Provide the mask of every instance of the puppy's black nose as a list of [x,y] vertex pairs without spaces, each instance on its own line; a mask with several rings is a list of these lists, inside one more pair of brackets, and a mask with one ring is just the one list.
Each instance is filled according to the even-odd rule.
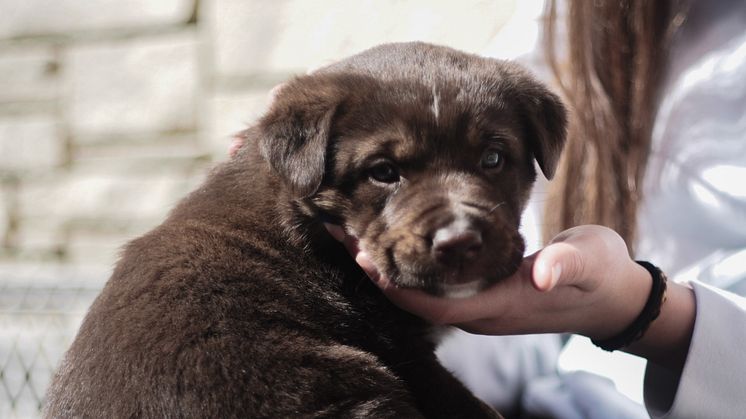
[[451,224],[451,225],[438,229],[433,236],[432,249],[434,256],[437,261],[446,265],[456,267],[464,262],[473,261],[478,257],[482,247],[482,236],[480,232],[470,227],[464,227]]

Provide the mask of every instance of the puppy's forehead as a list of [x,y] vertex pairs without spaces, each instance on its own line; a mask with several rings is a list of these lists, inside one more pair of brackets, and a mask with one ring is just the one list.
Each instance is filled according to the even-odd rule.
[[[366,124],[362,126],[348,125],[348,129],[342,128],[338,133],[338,140],[336,144],[336,159],[344,166],[357,166],[364,165],[370,158],[383,157],[400,161],[407,161],[424,157],[426,150],[423,132],[416,127],[417,123],[394,112],[390,112],[387,117],[383,118],[378,126],[372,127]],[[358,119],[353,117],[353,121]]]
[[337,124],[337,136],[344,140],[337,147],[339,158],[350,161],[361,161],[370,156],[379,155],[401,161],[451,156],[457,158],[471,149],[480,150],[490,141],[500,140],[506,148],[520,148],[518,127],[514,110],[485,96],[479,89],[465,84],[449,82],[427,85],[420,82],[382,82],[374,92],[366,92],[350,103]]
[[470,54],[447,47],[428,44],[420,42],[404,42],[379,45],[318,70],[317,73],[351,73],[369,76],[382,80],[409,79],[417,79],[429,84],[441,79],[453,79],[463,77],[481,77],[514,78],[521,75],[522,71],[516,65],[509,62]]

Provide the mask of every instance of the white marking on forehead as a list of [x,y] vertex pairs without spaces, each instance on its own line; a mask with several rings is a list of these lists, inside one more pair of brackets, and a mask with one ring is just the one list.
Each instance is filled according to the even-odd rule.
[[439,96],[436,90],[436,86],[432,86],[432,91],[433,101],[431,106],[431,110],[436,120],[436,124],[439,117]]

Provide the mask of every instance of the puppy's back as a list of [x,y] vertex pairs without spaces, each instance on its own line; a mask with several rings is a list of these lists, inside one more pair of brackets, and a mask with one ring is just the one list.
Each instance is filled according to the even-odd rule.
[[[323,282],[335,276],[318,268],[305,254],[289,245],[276,221],[266,218],[276,212],[272,204],[278,197],[267,192],[258,179],[246,180],[245,176],[257,177],[257,170],[236,169],[237,163],[229,163],[216,170],[207,183],[184,200],[165,223],[144,236],[128,244],[110,280],[92,306],[50,387],[44,415],[51,417],[235,417],[246,411],[269,417],[284,409],[298,408],[292,400],[308,402],[314,389],[307,387],[311,374],[293,380],[292,370],[331,371],[313,367],[319,363],[342,365],[342,359],[332,362],[326,352],[334,343],[323,339],[325,325],[314,319],[320,313],[330,320],[338,315],[338,296],[331,287],[324,289]],[[229,193],[245,182],[242,196]]]

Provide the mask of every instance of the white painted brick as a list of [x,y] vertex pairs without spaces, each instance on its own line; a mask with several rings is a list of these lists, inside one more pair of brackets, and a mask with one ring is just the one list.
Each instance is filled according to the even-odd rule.
[[189,192],[195,183],[195,179],[185,177],[169,173],[141,173],[133,172],[122,166],[117,172],[103,172],[99,169],[77,170],[66,176],[57,176],[53,179],[49,178],[40,178],[21,187],[18,204],[18,211],[25,220],[59,220],[59,224],[79,224],[88,225],[94,228],[107,225],[110,221],[122,225],[135,225],[145,221],[162,219],[178,200]]
[[215,40],[215,59],[217,70],[221,75],[249,74],[282,71],[300,71],[318,66],[384,42],[419,40],[447,45],[460,49],[478,53],[485,47],[511,15],[515,5],[514,0],[506,1],[480,0],[450,1],[415,0],[408,1],[386,0],[350,1],[344,0],[329,0],[321,1],[289,0],[273,1],[215,0],[205,3],[204,13]]
[[64,150],[62,140],[59,136],[57,124],[54,118],[48,115],[15,115],[0,117],[0,172],[15,171],[31,171],[49,168],[57,165],[62,161]]
[[193,30],[180,33],[152,38],[141,38],[73,47],[69,53],[65,73],[69,91],[69,117],[74,136],[102,136],[109,134],[156,131],[162,132],[192,130],[195,126],[198,76],[197,53],[197,40]]
[[195,188],[202,179],[201,175],[188,177],[173,173],[133,172],[120,164],[101,174],[101,167],[77,168],[67,176],[42,177],[22,185],[18,199],[17,213],[20,214],[12,245],[19,256],[25,258],[47,258],[62,257],[68,264],[113,264],[122,245],[161,223],[175,204]]
[[[64,220],[53,218],[39,218],[41,217],[29,218],[20,217],[17,221],[18,224],[9,244],[11,245],[17,258],[22,259],[37,259],[45,260],[54,259],[59,257],[59,252],[64,249],[67,241],[67,235],[65,229]],[[37,205],[42,206],[48,205],[43,201],[37,203]]]
[[24,46],[7,47],[0,52],[0,102],[52,100],[56,98],[58,91],[58,72],[59,64],[52,48],[44,46]]
[[[49,263],[41,264],[24,261],[0,261],[0,277],[10,289],[21,289],[25,288],[44,289],[52,288],[62,291],[84,289],[91,292],[80,293],[79,298],[89,303],[96,294],[90,295],[103,286],[113,269],[109,266],[100,264],[71,266],[63,263]],[[88,306],[78,306],[76,299],[56,306],[61,308],[80,309],[84,313]]]
[[126,242],[159,224],[161,220],[151,220],[133,219],[129,221],[100,219],[83,222],[79,219],[68,219],[51,216],[41,217],[35,214],[29,217],[21,217],[10,242],[16,257],[21,260],[37,260],[41,262],[62,261],[67,264],[78,265],[97,265],[112,266],[119,251]]
[[72,160],[73,165],[97,166],[109,168],[127,165],[132,170],[148,172],[156,171],[161,172],[175,170],[188,166],[193,167],[209,161],[209,155],[198,134],[192,133],[182,135],[158,136],[145,135],[128,137],[109,137],[93,139],[86,139],[76,138]]
[[0,185],[0,244],[4,243],[7,236],[10,225],[10,202],[9,191],[2,185]]
[[133,27],[180,22],[185,22],[191,14],[195,0],[86,0],[0,0],[0,9],[4,15],[0,22],[0,38],[15,37],[29,35],[49,34],[110,28]]
[[104,234],[99,232],[77,231],[68,236],[68,238],[65,255],[68,263],[85,265],[98,264],[102,264],[113,266],[116,262],[124,245],[131,240],[150,229],[135,230],[130,233],[111,234]]
[[219,161],[225,159],[230,145],[232,136],[257,121],[260,116],[265,112],[269,104],[269,89],[247,92],[223,93],[216,94],[208,100],[205,125],[207,129],[205,136],[206,142],[214,160]]

